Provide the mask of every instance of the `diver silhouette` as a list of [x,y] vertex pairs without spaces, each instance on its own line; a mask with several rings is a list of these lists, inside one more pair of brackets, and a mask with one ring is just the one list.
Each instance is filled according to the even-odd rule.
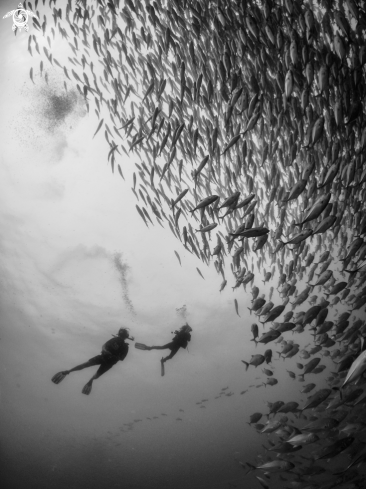
[[187,323],[178,330],[174,331],[175,336],[172,341],[164,345],[160,346],[148,346],[144,344],[140,343],[135,343],[135,348],[143,350],[150,350],[157,349],[155,350],[170,349],[171,353],[166,357],[161,359],[161,375],[164,376],[165,372],[164,367],[164,363],[168,360],[174,357],[180,348],[187,348],[188,343],[191,339],[191,333],[192,329]]
[[129,336],[129,331],[125,328],[120,328],[117,336],[115,336],[103,345],[101,354],[90,359],[86,362],[71,369],[59,372],[52,377],[52,382],[59,384],[65,377],[65,376],[74,371],[78,371],[95,365],[100,365],[98,370],[82,389],[83,394],[89,395],[92,389],[93,380],[97,379],[111,368],[119,361],[123,361],[126,357],[128,353],[129,345],[124,341],[127,339],[134,341],[134,338]]

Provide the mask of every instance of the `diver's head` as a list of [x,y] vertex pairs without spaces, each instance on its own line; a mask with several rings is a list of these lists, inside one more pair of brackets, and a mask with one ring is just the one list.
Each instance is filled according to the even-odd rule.
[[118,336],[125,339],[129,338],[129,333],[128,328],[120,328],[118,332]]
[[192,331],[192,329],[188,324],[187,322],[185,325],[180,328],[181,331],[188,332],[188,333]]

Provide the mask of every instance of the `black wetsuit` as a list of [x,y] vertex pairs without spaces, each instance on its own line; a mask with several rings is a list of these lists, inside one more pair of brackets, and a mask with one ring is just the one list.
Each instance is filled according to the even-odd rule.
[[87,366],[100,365],[100,367],[97,372],[98,377],[102,375],[112,367],[119,361],[123,361],[128,354],[129,346],[123,338],[118,337],[114,337],[105,343],[102,348],[102,353],[88,360]]
[[169,359],[171,358],[176,354],[180,347],[181,348],[187,348],[188,344],[188,343],[191,339],[191,334],[187,332],[177,332],[171,343],[164,345],[165,348],[169,348],[171,350],[171,354],[165,359]]

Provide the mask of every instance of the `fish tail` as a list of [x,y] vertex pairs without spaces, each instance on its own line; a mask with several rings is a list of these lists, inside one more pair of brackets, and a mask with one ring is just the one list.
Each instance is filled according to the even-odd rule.
[[250,315],[252,315],[252,309],[248,307],[249,312],[250,310]]
[[248,472],[256,470],[256,467],[253,465],[247,462],[246,463],[249,467],[251,470]]
[[244,363],[246,368],[246,372],[247,371],[249,367],[249,363],[242,360],[242,363]]

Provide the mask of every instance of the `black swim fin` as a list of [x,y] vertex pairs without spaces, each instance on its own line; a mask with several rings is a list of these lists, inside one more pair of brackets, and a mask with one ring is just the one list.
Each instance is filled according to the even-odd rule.
[[140,343],[135,343],[135,348],[142,350],[151,350],[151,348],[144,344]]
[[67,371],[61,371],[54,375],[51,380],[56,384],[58,384],[70,373]]
[[83,388],[82,391],[83,394],[88,395],[89,395],[92,389],[92,382],[89,381]]

